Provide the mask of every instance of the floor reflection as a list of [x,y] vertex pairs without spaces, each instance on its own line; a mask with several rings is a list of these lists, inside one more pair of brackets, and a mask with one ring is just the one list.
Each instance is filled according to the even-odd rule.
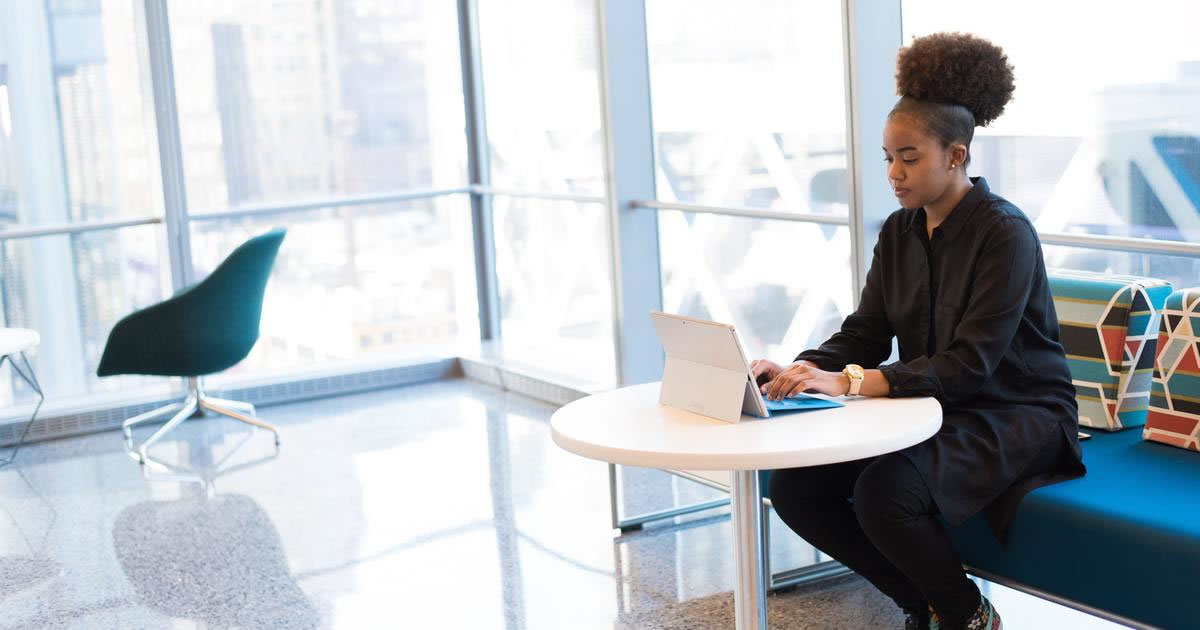
[[[128,458],[119,431],[31,445],[17,465],[0,469],[0,628],[161,628],[264,627],[297,628],[645,629],[654,628],[724,629],[732,626],[732,546],[728,516],[693,515],[616,538],[610,526],[607,465],[567,453],[551,443],[548,422],[554,407],[469,381],[457,380],[261,409],[284,433],[278,450],[269,435],[229,420],[191,419],[151,449],[146,467]],[[768,598],[771,628],[898,627],[901,619],[892,605],[859,579],[849,578]],[[627,509],[660,509],[711,497],[712,491],[659,471],[631,470],[624,488]],[[777,569],[793,568],[813,558],[812,548],[783,531],[774,537],[771,554]],[[1022,599],[1005,597],[1005,620]]]
[[315,628],[320,625],[317,612],[290,572],[278,532],[261,506],[248,496],[236,494],[219,494],[168,501],[143,501],[122,509],[114,522],[112,541],[121,569],[134,588],[141,603],[168,616],[202,621],[209,626]]
[[19,482],[18,488],[4,487],[2,496],[9,497],[23,494],[31,499],[28,504],[19,508],[10,501],[0,502],[0,511],[5,516],[0,521],[0,540],[10,543],[0,547],[0,603],[19,593],[40,587],[59,575],[62,569],[60,563],[49,556],[47,547],[51,533],[58,519],[57,512],[41,492],[34,487],[19,467],[14,467],[14,473],[6,478],[11,482]]

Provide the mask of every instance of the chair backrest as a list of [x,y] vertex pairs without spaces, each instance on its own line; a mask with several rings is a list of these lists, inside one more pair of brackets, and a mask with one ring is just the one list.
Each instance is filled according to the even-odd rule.
[[248,240],[237,248],[202,281],[179,296],[188,296],[196,302],[190,306],[208,311],[211,323],[229,330],[241,331],[241,335],[251,334],[257,339],[261,310],[266,287],[277,253],[286,233],[286,229],[278,228]]
[[165,301],[126,316],[113,327],[96,373],[100,376],[123,374],[143,374],[173,376],[201,376],[224,370],[245,358],[257,340],[265,288],[279,248],[286,233],[285,229],[276,229],[250,239],[237,248],[203,281]]
[[1143,430],[1143,438],[1200,452],[1200,288],[1176,290],[1167,298],[1160,326],[1148,417]]
[[1059,270],[1049,274],[1050,287],[1060,327],[1062,341],[1077,394],[1080,425],[1112,431],[1144,424],[1148,407],[1152,366],[1158,337],[1158,316],[1171,287],[1168,282],[1152,278],[1076,271]]

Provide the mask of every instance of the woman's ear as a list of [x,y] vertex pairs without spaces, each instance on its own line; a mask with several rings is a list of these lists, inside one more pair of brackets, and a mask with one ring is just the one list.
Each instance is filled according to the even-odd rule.
[[951,146],[951,163],[958,169],[965,169],[965,164],[967,159],[968,153],[966,145],[957,143]]

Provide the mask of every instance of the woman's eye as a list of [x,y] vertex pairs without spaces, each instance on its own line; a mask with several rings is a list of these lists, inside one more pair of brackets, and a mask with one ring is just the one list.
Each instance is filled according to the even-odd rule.
[[918,160],[914,158],[909,158],[911,159],[905,159],[902,161],[906,164],[915,164]]

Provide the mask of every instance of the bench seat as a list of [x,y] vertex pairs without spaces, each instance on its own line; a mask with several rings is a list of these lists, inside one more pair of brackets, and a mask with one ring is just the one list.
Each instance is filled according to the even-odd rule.
[[1088,472],[1084,477],[1037,489],[1024,498],[1010,526],[1008,548],[1001,548],[980,514],[949,531],[963,562],[982,577],[1003,583],[1033,588],[1139,622],[1167,628],[1196,627],[1200,616],[1200,457],[1181,449],[1142,440],[1141,431],[1135,429],[1113,433],[1097,432],[1081,445]]

